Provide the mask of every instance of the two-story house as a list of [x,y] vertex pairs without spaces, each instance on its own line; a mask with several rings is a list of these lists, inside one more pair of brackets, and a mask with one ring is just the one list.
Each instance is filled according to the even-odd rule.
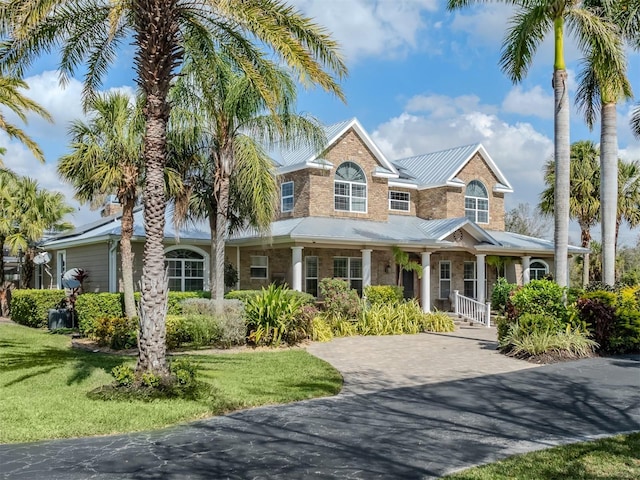
[[[274,153],[280,189],[279,210],[268,237],[248,231],[237,234],[227,241],[226,258],[238,271],[238,289],[256,289],[274,282],[286,283],[292,288],[318,295],[318,282],[325,277],[343,278],[359,291],[368,285],[402,283],[407,297],[417,297],[425,309],[448,309],[453,290],[484,303],[498,274],[495,264],[500,263],[510,281],[521,283],[553,273],[553,245],[550,241],[504,232],[504,196],[513,191],[508,181],[482,145],[477,144],[391,161],[383,154],[357,120],[353,119],[326,127],[327,147],[320,156],[306,148]],[[44,247],[52,251],[58,279],[67,267],[81,267],[89,272],[89,290],[118,291],[119,271],[118,248],[119,220],[114,216],[48,242]],[[166,236],[166,260],[172,289],[185,290],[206,289],[210,254],[208,229],[175,232],[168,217]],[[423,276],[400,270],[394,261],[394,246],[406,252],[423,266]],[[134,250],[139,272],[144,234],[141,212],[136,212]],[[569,247],[572,254],[584,253],[583,248]]]

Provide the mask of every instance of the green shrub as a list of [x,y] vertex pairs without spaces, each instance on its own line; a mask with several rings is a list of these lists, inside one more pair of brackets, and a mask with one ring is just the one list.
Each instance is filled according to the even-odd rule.
[[416,300],[409,301],[396,304],[380,304],[374,305],[362,312],[356,324],[357,332],[362,335],[382,335],[405,334],[413,334],[424,331],[425,320],[425,316]]
[[[169,291],[168,296],[168,306],[167,315],[178,315],[182,314],[182,306],[184,301],[188,299],[197,298],[210,298],[210,292],[206,291],[189,291],[185,292],[173,291]],[[139,302],[139,293],[138,291],[136,301]]]
[[15,322],[26,326],[39,328],[48,326],[48,313],[50,309],[54,309],[59,307],[66,297],[64,290],[17,289],[12,292],[11,307],[11,319]]
[[140,382],[142,386],[152,388],[156,388],[160,386],[161,382],[161,378],[153,372],[144,372],[140,378]]
[[188,391],[197,387],[197,379],[198,369],[195,363],[186,359],[177,359],[170,362],[170,371],[175,378],[176,382],[182,390]]
[[309,338],[311,334],[311,326],[309,322],[302,318],[301,309],[305,302],[303,297],[289,295],[287,287],[271,284],[267,289],[263,289],[260,294],[248,300],[245,305],[248,338],[253,344],[276,346],[282,343],[294,344],[305,338]]
[[564,331],[535,330],[530,332],[523,328],[517,322],[509,326],[508,332],[499,344],[501,350],[511,356],[523,358],[544,354],[551,354],[563,358],[581,358],[591,356],[597,347],[597,343],[589,338],[586,333],[577,329],[573,329],[568,325]]
[[75,307],[78,319],[78,324],[80,331],[83,335],[90,336],[94,334],[97,327],[97,320],[105,318],[115,318],[124,316],[123,307],[123,296],[119,293],[83,293],[77,297]]
[[[263,290],[237,290],[231,291],[225,294],[225,299],[241,300],[245,305],[250,299],[253,299],[257,296],[262,295]],[[309,293],[292,290],[284,287],[283,294],[288,298],[299,300],[304,304],[313,304],[315,301],[315,297]]]
[[133,368],[127,365],[118,365],[111,370],[111,374],[115,379],[117,385],[123,387],[129,387],[133,385],[135,381],[135,374]]
[[615,328],[612,335],[608,338],[608,348],[611,353],[619,354],[628,353],[640,353],[640,311],[636,308],[625,307],[619,307],[616,311],[616,321]]
[[502,314],[506,311],[507,302],[510,295],[517,287],[517,285],[509,283],[504,277],[499,277],[493,287],[491,298],[491,307]]
[[320,281],[319,287],[324,303],[324,309],[330,316],[356,320],[359,316],[362,310],[362,303],[358,295],[356,290],[350,288],[348,283],[345,280],[325,278]]
[[517,321],[523,334],[529,334],[535,332],[547,331],[553,333],[564,330],[566,326],[563,322],[555,318],[541,314],[529,313],[524,313],[519,317]]
[[332,340],[334,337],[333,330],[329,322],[321,315],[316,315],[312,320],[312,330],[313,328],[312,338],[314,341],[325,342]]
[[444,333],[453,332],[455,329],[455,325],[452,318],[444,312],[437,311],[424,314],[423,327],[424,331],[439,333]]
[[616,297],[615,293],[603,290],[588,292],[576,302],[577,308],[581,319],[585,321],[594,339],[600,346],[603,351],[607,351],[610,349],[609,340],[614,333],[616,324]]
[[403,301],[403,292],[404,288],[402,286],[382,285],[371,285],[364,288],[364,296],[370,305],[387,304],[396,304]]
[[97,341],[99,345],[108,346],[115,350],[134,348],[137,344],[138,322],[137,318],[131,319],[124,317],[102,317],[97,319],[94,324],[95,328],[91,336]]
[[509,297],[507,304],[507,315],[511,321],[515,320],[525,313],[545,315],[565,322],[569,319],[570,314],[564,302],[565,289],[554,282],[549,280],[534,280],[529,283],[515,290]]
[[167,315],[166,320],[166,341],[167,349],[172,350],[179,348],[190,341],[190,335],[188,325],[183,316],[171,315]]

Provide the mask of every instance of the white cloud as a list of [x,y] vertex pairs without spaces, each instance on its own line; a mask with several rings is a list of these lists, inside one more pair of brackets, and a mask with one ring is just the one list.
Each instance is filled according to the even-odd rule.
[[537,85],[526,91],[520,86],[516,86],[509,91],[502,104],[502,110],[509,113],[513,113],[526,116],[535,116],[544,119],[553,119],[553,115],[554,103],[553,92],[544,91],[541,86]]
[[439,2],[435,0],[333,0],[296,0],[292,2],[316,22],[328,29],[340,44],[346,59],[350,62],[366,57],[392,57],[401,56],[409,50],[416,48],[417,33],[426,26],[422,13],[437,11]]
[[469,45],[480,46],[496,46],[501,44],[511,17],[513,13],[513,7],[503,4],[490,4],[459,10],[454,15],[451,25],[451,29],[456,33],[460,32],[468,34],[469,39]]
[[[540,193],[544,187],[542,169],[545,162],[552,155],[553,147],[552,140],[539,132],[530,123],[519,123],[511,124],[502,120],[494,113],[488,112],[492,108],[486,105],[485,111],[467,109],[468,101],[463,97],[452,98],[443,96],[423,96],[410,100],[407,105],[415,107],[416,103],[431,106],[421,116],[405,112],[378,126],[371,136],[388,158],[395,159],[479,142],[483,144],[495,162],[511,183],[515,192],[507,197],[508,208],[522,202],[536,204]],[[452,107],[447,110],[439,107],[444,104],[448,104]]]

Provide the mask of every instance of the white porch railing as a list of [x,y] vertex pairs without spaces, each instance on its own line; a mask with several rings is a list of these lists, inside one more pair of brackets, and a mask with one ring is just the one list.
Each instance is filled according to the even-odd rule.
[[489,303],[484,304],[472,299],[459,294],[458,290],[453,290],[453,297],[454,313],[460,317],[472,322],[477,322],[489,327],[491,326],[491,304]]

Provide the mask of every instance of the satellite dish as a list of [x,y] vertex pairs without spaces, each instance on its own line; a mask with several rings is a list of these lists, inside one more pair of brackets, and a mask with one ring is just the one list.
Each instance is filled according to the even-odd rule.
[[62,277],[62,284],[64,288],[69,289],[75,289],[81,287],[81,282],[76,278],[84,272],[78,268],[72,268],[64,273]]
[[50,262],[51,258],[51,254],[48,252],[44,251],[39,253],[34,257],[33,262],[34,264],[39,265],[46,264]]

